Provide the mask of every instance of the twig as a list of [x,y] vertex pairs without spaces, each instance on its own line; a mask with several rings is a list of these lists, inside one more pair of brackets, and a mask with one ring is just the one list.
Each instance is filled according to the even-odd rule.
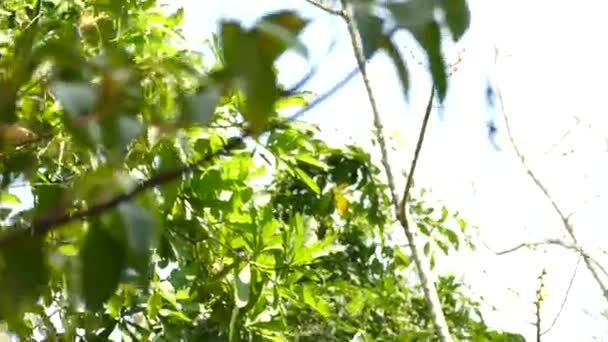
[[535,322],[537,342],[541,342],[541,335],[542,337],[541,328],[541,309],[544,298],[543,294],[545,285],[544,278],[547,272],[543,269],[539,277],[539,281],[540,283],[536,293],[536,299],[534,303],[536,310],[536,322]]
[[518,250],[522,248],[533,248],[538,246],[547,245],[555,245],[560,246],[573,251],[579,254],[583,258],[587,257],[589,260],[591,262],[603,273],[605,277],[608,277],[608,271],[603,267],[599,261],[589,255],[581,246],[573,244],[567,243],[564,241],[557,239],[546,239],[546,240],[535,242],[521,243],[511,248],[498,252],[492,251],[486,244],[486,248],[492,252],[497,255],[504,255]]
[[[431,269],[423,258],[424,254],[419,251],[405,215],[400,214],[400,204],[391,168],[389,162],[387,145],[384,137],[382,121],[368,75],[363,50],[352,9],[346,0],[341,0],[344,16],[355,55],[372,110],[374,125],[381,152],[381,160],[386,172],[389,189],[396,214],[405,233],[416,267],[428,308],[431,317],[437,334],[441,342],[451,342],[452,340],[435,285],[431,280]],[[431,110],[431,106],[435,92],[432,90],[422,127],[411,169],[407,180],[404,201],[410,189],[417,160]]]
[[[71,213],[61,213],[57,215],[39,217],[33,220],[29,229],[20,229],[14,228],[9,230],[0,236],[0,247],[9,244],[14,241],[28,235],[42,235],[60,226],[73,221],[83,220],[100,215],[108,211],[113,209],[122,203],[129,201],[139,194],[147,190],[171,181],[176,179],[183,175],[199,168],[200,165],[210,161],[221,154],[229,153],[233,149],[241,145],[244,139],[251,135],[248,130],[243,130],[240,136],[233,137],[219,150],[214,153],[205,156],[196,162],[177,168],[160,173],[142,182],[131,190],[110,199],[94,205],[87,209]],[[325,93],[318,97],[307,106],[300,110],[285,121],[269,126],[266,130],[270,130],[284,127],[285,123],[296,119],[303,115],[333,95],[351,79],[357,74],[352,72]]]
[[326,12],[336,16],[345,17],[346,14],[345,14],[344,10],[334,9],[329,6],[322,3],[317,0],[305,0],[305,1],[313,6],[318,8]]
[[428,123],[432,109],[432,105],[434,98],[435,90],[432,86],[428,102],[425,111],[418,139],[413,158],[411,163],[410,170],[408,174],[406,183],[399,207],[399,215],[402,219],[402,220],[406,221],[406,212],[405,208],[413,182],[413,175],[415,171],[424,139],[427,128]]
[[563,311],[566,302],[568,298],[575,278],[579,267],[582,256],[580,253],[577,261],[570,280],[567,288],[564,295],[564,298],[557,313],[549,327],[541,333],[541,336],[544,335],[553,329],[559,317]]
[[[564,229],[568,234],[576,246],[578,244],[573,227],[569,221],[567,216],[559,207],[544,185],[540,180],[527,165],[523,154],[519,149],[513,137],[507,113],[506,112],[500,87],[496,86],[496,94],[499,100],[505,123],[505,126],[508,138],[515,152],[526,171],[529,176],[547,199],[561,220]],[[608,302],[608,289],[599,276],[596,269],[593,267],[591,258],[585,253],[581,253],[584,261],[588,269],[602,291],[604,297]],[[498,57],[498,50],[496,47],[496,60]]]

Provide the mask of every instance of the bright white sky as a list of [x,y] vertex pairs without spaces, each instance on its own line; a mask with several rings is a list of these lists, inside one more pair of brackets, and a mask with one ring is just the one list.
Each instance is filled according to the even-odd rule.
[[[499,257],[490,252],[507,249],[520,243],[564,236],[563,228],[549,204],[527,176],[509,145],[505,135],[501,112],[486,108],[484,91],[487,80],[500,84],[516,140],[526,156],[528,164],[544,182],[565,213],[571,213],[580,242],[597,259],[608,266],[608,255],[600,247],[608,241],[604,230],[608,166],[608,122],[602,101],[606,89],[608,50],[604,48],[608,22],[604,18],[608,4],[600,0],[509,0],[469,0],[473,16],[472,26],[463,40],[448,57],[453,61],[459,51],[464,49],[458,71],[452,78],[450,91],[441,116],[434,114],[415,183],[432,188],[434,197],[461,212],[468,221],[481,227],[477,252],[451,257],[441,265],[462,275],[475,295],[483,298],[485,318],[491,326],[522,333],[530,340],[534,340],[534,299],[541,270],[546,267],[546,300],[542,315],[542,327],[549,328],[560,309],[577,263],[577,255],[559,248],[511,253]],[[321,66],[318,74],[306,88],[319,93],[332,86],[356,66],[344,24],[300,0],[224,0],[220,1],[168,0],[185,4],[185,31],[194,48],[215,29],[219,18],[235,18],[249,23],[268,11],[283,8],[296,8],[314,21],[302,37],[312,53],[312,64]],[[388,133],[398,133],[392,141],[391,162],[399,175],[409,161],[430,85],[425,69],[410,61],[412,76],[411,103],[404,103],[390,60],[379,54],[369,67],[374,88]],[[544,336],[543,341],[608,341],[607,304],[581,261],[563,309],[553,328]],[[352,141],[368,146],[372,123],[371,112],[361,80],[357,78],[328,101],[311,111],[305,118],[320,124],[327,138],[337,143]],[[307,71],[306,64],[289,53],[279,63],[280,76],[287,85],[296,81]],[[499,127],[499,152],[488,142],[485,122],[494,117]],[[423,61],[419,51],[405,35],[398,41],[412,50],[418,61]],[[498,63],[494,65],[494,45],[502,52]],[[335,40],[337,45],[329,55],[328,48]]]
[[[541,270],[546,267],[548,274],[545,279],[547,296],[542,315],[542,327],[550,328],[562,303],[577,262],[577,255],[559,248],[511,253],[498,257],[488,250],[500,251],[521,243],[563,237],[563,228],[549,204],[525,173],[506,140],[500,111],[488,109],[484,101],[485,81],[500,84],[515,137],[529,165],[545,183],[565,213],[577,212],[572,216],[580,242],[599,260],[607,264],[606,255],[597,248],[607,241],[601,216],[605,206],[608,136],[605,132],[608,125],[601,101],[608,72],[604,66],[608,53],[602,43],[608,24],[603,17],[608,4],[598,0],[561,1],[537,0],[469,0],[474,15],[471,30],[449,57],[453,60],[463,48],[463,61],[453,79],[442,117],[435,115],[417,175],[417,184],[432,187],[434,196],[481,228],[477,252],[451,258],[445,264],[447,268],[462,273],[473,292],[487,304],[486,319],[491,326],[522,332],[530,340],[534,339],[534,299]],[[213,1],[184,0],[186,17],[185,31],[194,45],[215,30],[218,18],[234,18],[250,23],[269,10],[296,8],[315,21],[302,36],[312,53],[312,64],[321,66],[318,75],[306,88],[321,94],[356,66],[344,24],[301,0],[235,0]],[[388,133],[399,133],[391,143],[395,148],[390,159],[398,173],[408,164],[429,88],[429,81],[424,69],[411,61],[413,84],[410,104],[404,103],[392,66],[385,56],[376,56],[369,67],[373,84]],[[602,313],[608,306],[581,261],[564,307],[554,327],[544,336],[543,341],[573,341],[608,340],[608,322]],[[325,103],[309,113],[306,119],[320,124],[329,140],[337,143],[352,141],[369,146],[371,111],[359,77]],[[306,72],[306,64],[292,54],[279,61],[280,75],[285,84],[292,84]],[[487,139],[485,122],[491,118],[498,119],[500,151],[495,150]],[[405,35],[400,45],[410,47],[418,61],[423,61],[419,51]],[[494,64],[494,46],[498,47],[501,57]],[[328,48],[335,40],[336,46],[328,56]],[[581,120],[577,127],[575,115]]]

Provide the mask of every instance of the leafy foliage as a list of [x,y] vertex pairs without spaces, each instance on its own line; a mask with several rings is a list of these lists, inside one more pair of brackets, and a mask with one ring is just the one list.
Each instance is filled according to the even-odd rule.
[[[266,15],[249,29],[234,21],[224,21],[210,45],[216,54],[214,66],[203,65],[201,55],[184,48],[179,26],[183,10],[168,15],[161,12],[154,1],[35,1],[3,1],[0,22],[0,139],[1,203],[20,203],[20,197],[8,191],[17,181],[29,184],[35,201],[31,208],[10,217],[4,216],[0,236],[0,321],[6,322],[9,330],[27,339],[36,335],[48,340],[105,340],[111,337],[133,340],[343,340],[362,330],[367,340],[425,340],[435,336],[419,290],[409,284],[410,260],[391,233],[392,221],[386,188],[368,154],[359,147],[332,148],[316,137],[316,128],[279,116],[284,108],[307,106],[309,94],[296,90],[286,91],[278,84],[274,62],[289,48],[308,55],[298,36],[309,21],[293,11],[280,11]],[[487,329],[453,278],[443,277],[439,286],[451,328],[461,340],[518,340]],[[433,217],[426,201],[413,199],[412,209],[422,231],[428,235],[428,254],[460,247],[465,227],[449,228],[450,217],[465,222],[443,208],[440,218]],[[399,27],[412,31],[428,53],[436,86],[443,97],[447,90],[438,25],[431,16],[416,24],[408,23],[403,5],[389,5]],[[361,13],[361,29],[368,58],[390,38],[383,30],[384,19]],[[468,11],[463,1],[443,1],[447,24],[455,38],[461,37],[468,24]]]

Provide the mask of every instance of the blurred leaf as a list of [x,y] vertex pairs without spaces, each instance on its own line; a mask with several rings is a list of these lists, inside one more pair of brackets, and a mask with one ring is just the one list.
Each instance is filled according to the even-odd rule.
[[301,169],[297,167],[292,167],[292,168],[301,181],[302,180],[314,193],[318,194],[322,193],[317,183],[305,172]]
[[376,51],[380,49],[383,44],[385,37],[383,33],[383,20],[376,16],[365,11],[355,11],[355,19],[361,40],[364,55],[366,60],[368,60],[373,56]]
[[335,207],[338,211],[341,216],[344,216],[349,206],[349,203],[347,199],[342,192],[342,191],[337,187],[333,189],[334,197],[334,205]]
[[92,113],[95,109],[97,98],[97,92],[95,87],[85,82],[74,82],[56,81],[50,84],[50,92],[55,96],[67,113],[72,119]]
[[296,12],[287,10],[281,11],[269,14],[263,17],[257,22],[255,34],[257,41],[257,45],[265,59],[272,63],[289,48],[294,47],[299,54],[306,58],[308,57],[308,52],[306,46],[300,42],[297,36],[305,27],[308,23],[308,21],[299,16]]
[[245,109],[241,112],[250,125],[250,129],[253,134],[258,134],[265,126],[274,106],[275,101],[280,97],[275,73],[273,69],[273,61],[263,55],[257,48],[254,38],[237,24],[230,22],[224,22],[221,26],[221,33],[224,50],[224,56],[227,66],[234,74],[236,78],[236,86],[245,93]]
[[147,268],[151,250],[155,245],[158,235],[159,228],[154,215],[142,207],[130,202],[120,203],[117,209],[120,215],[122,223],[124,227],[127,239],[128,248],[128,254],[133,256],[134,266],[140,271],[145,271]]
[[279,110],[294,107],[303,107],[309,104],[312,93],[308,92],[302,92],[302,93],[289,96],[285,96],[280,98],[275,102],[274,109]]
[[435,1],[421,0],[412,0],[404,2],[391,2],[385,5],[396,20],[398,26],[411,31],[423,29],[425,27],[434,22],[434,13]]
[[0,203],[13,204],[21,204],[21,202],[18,196],[14,195],[15,194],[8,193],[2,192],[4,193],[0,193]]
[[387,38],[385,41],[384,48],[388,55],[391,59],[396,69],[398,78],[399,78],[404,95],[406,101],[409,97],[409,92],[410,86],[409,73],[407,68],[406,61],[401,55],[398,48],[390,38]]
[[460,40],[468,28],[470,24],[470,13],[468,5],[466,0],[443,0],[440,2],[445,14],[445,19],[448,26],[452,35],[452,38],[456,41]]
[[299,154],[295,156],[296,159],[307,164],[318,168],[324,170],[328,170],[329,166],[324,162],[313,156],[309,154]]
[[43,238],[39,236],[34,236],[27,234],[23,234],[22,236],[5,244],[0,247],[0,316],[12,322],[19,320],[25,311],[32,309],[48,280],[49,275],[43,250]]
[[444,234],[456,249],[460,248],[459,247],[459,238],[457,234],[453,231],[450,229],[444,229],[443,232]]
[[87,235],[81,252],[82,272],[82,293],[86,304],[89,309],[94,310],[100,309],[104,302],[110,298],[117,288],[125,265],[125,255],[124,246],[107,232],[98,222],[93,222]]
[[188,124],[194,123],[205,126],[211,123],[215,113],[215,109],[218,103],[221,94],[218,88],[213,86],[206,86],[195,94],[185,96],[182,101],[182,107],[183,123]]
[[441,48],[441,37],[439,25],[434,20],[424,26],[412,31],[414,37],[424,49],[427,55],[429,61],[432,78],[440,101],[443,101],[447,92],[447,76],[446,67]]

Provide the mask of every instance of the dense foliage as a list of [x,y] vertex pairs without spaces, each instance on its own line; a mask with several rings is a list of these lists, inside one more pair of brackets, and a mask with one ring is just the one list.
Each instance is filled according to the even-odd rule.
[[[0,322],[24,339],[73,340],[211,340],[345,341],[360,331],[367,341],[402,341],[433,340],[434,332],[421,293],[411,280],[410,259],[393,232],[394,218],[380,173],[366,152],[356,146],[333,148],[318,139],[316,128],[279,114],[287,108],[311,109],[312,94],[278,85],[274,61],[291,47],[306,56],[306,49],[297,37],[308,21],[292,11],[271,12],[250,29],[234,21],[222,22],[217,37],[209,43],[216,65],[203,65],[202,56],[189,50],[178,28],[184,12],[164,14],[153,0],[22,1],[8,0],[0,3],[0,162],[3,204],[18,203],[23,197],[13,190],[17,183],[27,183],[35,201],[17,215],[3,207],[0,234]],[[444,275],[437,286],[454,338],[478,341],[518,341],[519,337],[488,330],[471,300],[464,296],[456,279]],[[419,1],[388,4],[400,27],[411,31],[427,52],[440,96],[448,90],[440,46],[440,24],[428,15],[434,8]],[[466,221],[444,208],[435,211],[421,194],[412,200],[411,212],[428,241],[424,250],[430,256],[466,246]],[[380,48],[395,49],[384,19],[366,10],[373,4],[365,1],[359,14],[367,57]],[[457,39],[469,23],[465,1],[445,1],[446,25]],[[393,54],[399,70],[408,71],[398,55]],[[417,10],[425,20],[407,19]]]

